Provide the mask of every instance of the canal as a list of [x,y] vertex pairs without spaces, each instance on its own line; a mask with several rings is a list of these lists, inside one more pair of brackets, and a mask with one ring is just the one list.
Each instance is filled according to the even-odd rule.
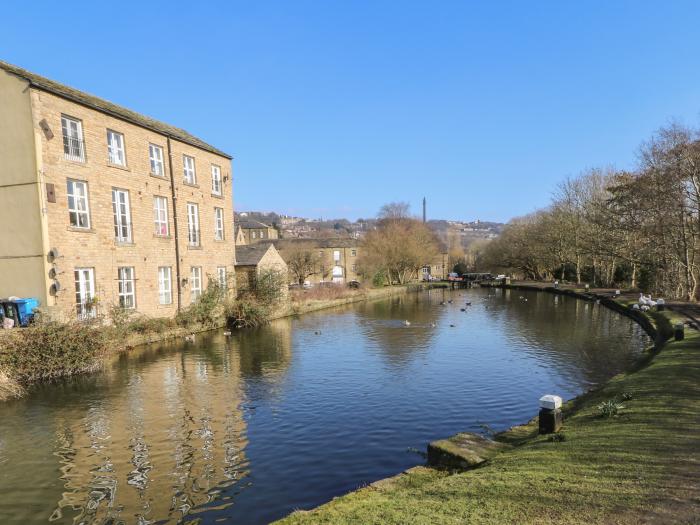
[[630,320],[593,303],[544,293],[503,290],[474,289],[457,291],[435,290],[276,321],[262,329],[241,331],[226,339],[220,331],[198,336],[196,342],[153,345],[120,357],[101,373],[37,387],[25,399],[0,404],[0,520],[1,524],[76,523],[267,523],[294,510],[311,508],[360,486],[424,462],[420,453],[429,441],[462,431],[501,430],[534,417],[540,395],[552,392],[568,399],[597,385],[630,366],[650,341],[641,329]]

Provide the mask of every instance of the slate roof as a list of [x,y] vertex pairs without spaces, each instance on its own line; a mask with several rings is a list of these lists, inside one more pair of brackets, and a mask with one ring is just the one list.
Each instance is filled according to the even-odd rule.
[[29,82],[31,86],[104,113],[162,134],[179,141],[227,158],[232,159],[230,155],[222,151],[181,129],[143,115],[108,101],[78,90],[0,60],[0,69],[20,77]]
[[240,228],[247,229],[259,229],[270,228],[270,226],[254,219],[242,218],[240,219],[236,218],[235,221],[236,225]]
[[317,248],[357,248],[360,242],[356,239],[348,238],[325,238],[321,239],[305,238],[293,238],[291,239],[279,239],[271,241],[278,250],[283,249],[290,248],[296,245],[308,245]]
[[236,254],[236,266],[256,266],[271,247],[273,247],[272,243],[258,243],[250,245],[244,245],[236,246],[235,252]]

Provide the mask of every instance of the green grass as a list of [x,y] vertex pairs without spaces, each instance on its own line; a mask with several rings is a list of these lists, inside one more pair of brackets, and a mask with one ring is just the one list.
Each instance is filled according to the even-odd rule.
[[[602,388],[571,401],[565,406],[564,441],[556,441],[537,434],[536,420],[500,435],[499,439],[517,446],[498,455],[485,467],[470,471],[454,473],[422,467],[376,486],[370,486],[336,499],[312,511],[299,511],[281,521],[285,524],[319,523],[346,524],[576,523],[637,523],[648,520],[665,523],[700,523],[700,377],[700,334],[689,330],[685,341],[669,343],[656,355],[634,371],[617,376]],[[613,398],[624,405],[617,416],[602,418],[597,405]],[[666,322],[656,318],[657,326]]]

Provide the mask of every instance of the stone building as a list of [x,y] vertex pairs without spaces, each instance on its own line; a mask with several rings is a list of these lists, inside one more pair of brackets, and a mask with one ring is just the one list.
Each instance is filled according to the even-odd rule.
[[[237,258],[235,267],[236,275],[236,281],[240,290],[251,289],[255,284],[256,279],[264,272],[268,270],[276,271],[286,276],[288,272],[287,265],[273,244],[269,243],[257,243],[250,245],[239,246],[235,249]],[[282,291],[286,293],[286,283]]]
[[[297,250],[307,250],[313,253],[317,263],[314,273],[306,279],[310,284],[327,283],[335,283],[339,284],[362,280],[357,263],[361,248],[357,240],[348,238],[329,238],[325,239],[281,239],[273,242],[287,264],[291,255]],[[290,283],[296,283],[296,277],[290,274]]]
[[434,279],[439,280],[446,280],[451,270],[449,263],[449,255],[446,249],[442,248],[442,251],[432,260],[421,268],[421,273],[419,276],[420,279],[425,281]]
[[240,217],[236,217],[236,244],[241,245],[252,244],[257,242],[275,240],[279,238],[279,234],[276,228],[251,218]]
[[231,157],[183,130],[155,120],[6,63],[0,62],[0,159],[0,205],[3,230],[0,240],[0,296],[35,296],[53,313],[82,318],[108,312],[110,306],[117,305],[153,316],[171,316],[197,298],[210,278],[233,282],[235,253],[233,223]]

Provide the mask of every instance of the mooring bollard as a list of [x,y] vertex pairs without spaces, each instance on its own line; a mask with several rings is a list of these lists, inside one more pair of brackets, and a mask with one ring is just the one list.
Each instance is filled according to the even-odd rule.
[[618,289],[616,290],[615,291],[615,296],[619,296],[621,295],[621,291]]
[[585,284],[585,290],[588,291],[590,290],[590,286],[589,284]]
[[558,281],[554,281],[554,288],[557,289],[559,288],[559,283]]
[[682,323],[678,323],[674,325],[674,338],[677,342],[684,339],[684,324]]
[[562,426],[563,420],[561,409],[562,401],[561,397],[554,395],[544,395],[539,400],[540,409],[539,414],[539,434],[548,434],[558,432]]

